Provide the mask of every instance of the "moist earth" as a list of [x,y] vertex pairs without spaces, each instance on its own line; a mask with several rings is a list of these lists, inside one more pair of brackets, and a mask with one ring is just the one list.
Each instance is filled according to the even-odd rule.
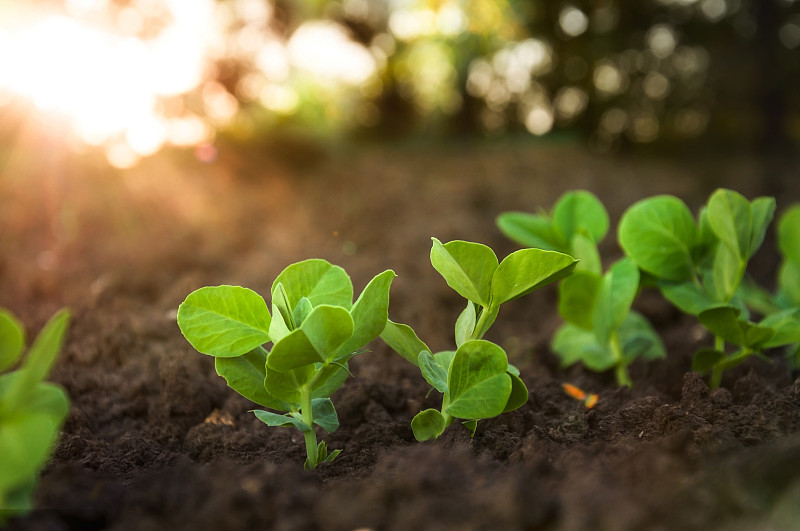
[[[371,277],[389,267],[399,274],[391,289],[390,318],[410,324],[434,350],[452,348],[452,327],[463,303],[429,265],[430,238],[473,240],[490,245],[501,258],[517,248],[497,231],[493,220],[501,211],[549,208],[566,189],[591,189],[608,206],[614,226],[627,205],[658,192],[677,195],[695,210],[717,186],[732,188],[748,196],[777,195],[779,210],[799,198],[790,191],[798,166],[782,162],[779,174],[764,178],[762,161],[751,155],[709,156],[692,162],[667,156],[597,157],[572,144],[510,144],[343,148],[310,156],[294,153],[260,153],[222,144],[216,161],[201,164],[188,153],[163,153],[128,171],[110,172],[88,156],[7,159],[0,180],[0,305],[20,316],[32,337],[58,308],[69,306],[73,317],[67,341],[50,379],[65,387],[73,404],[52,459],[42,473],[33,514],[10,521],[9,529],[85,530],[90,529],[460,530],[797,529],[800,515],[800,380],[780,352],[771,352],[772,364],[754,358],[725,374],[721,389],[710,391],[704,378],[690,371],[693,352],[711,341],[693,319],[668,306],[657,293],[644,291],[635,306],[651,320],[667,345],[667,359],[632,365],[633,389],[617,388],[612,374],[594,374],[578,366],[562,368],[548,345],[559,323],[554,286],[506,304],[487,337],[504,347],[530,390],[529,402],[516,411],[479,423],[476,435],[455,423],[437,441],[415,442],[409,420],[421,409],[440,405],[417,370],[377,340],[351,366],[353,375],[333,397],[342,426],[333,434],[319,434],[342,455],[313,472],[303,471],[304,447],[298,431],[267,427],[247,411],[255,406],[231,390],[214,372],[213,359],[193,351],[174,322],[178,305],[189,292],[204,285],[237,284],[267,295],[272,280],[288,263],[319,257],[345,267],[359,292]],[[753,274],[770,287],[778,261],[772,233],[751,266]],[[592,409],[564,393],[563,382],[600,395]],[[612,232],[601,247],[606,265],[620,255]]]

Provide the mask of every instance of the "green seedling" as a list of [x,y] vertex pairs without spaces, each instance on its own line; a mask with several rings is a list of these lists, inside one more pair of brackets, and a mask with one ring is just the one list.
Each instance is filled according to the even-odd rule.
[[665,353],[660,339],[646,318],[630,309],[639,288],[639,270],[635,264],[627,260],[619,261],[604,275],[598,246],[609,230],[609,217],[601,201],[587,190],[566,192],[555,204],[552,215],[515,212],[501,214],[497,220],[498,227],[506,236],[522,245],[564,252],[581,259],[574,274],[566,278],[559,286],[559,313],[566,322],[556,333],[552,347],[565,366],[581,361],[590,370],[602,372],[613,368],[619,385],[632,386],[628,366],[638,357],[649,359],[664,357]]
[[609,231],[609,217],[601,201],[590,192],[583,190],[566,192],[556,203],[550,216],[543,211],[536,215],[524,212],[507,212],[498,216],[496,223],[503,234],[513,241],[525,247],[557,251],[568,254],[580,260],[576,267],[576,271],[589,271],[602,275],[602,268],[598,245]]
[[640,279],[639,269],[631,259],[623,259],[615,263],[603,276],[587,271],[580,271],[563,280],[559,287],[559,313],[566,322],[556,333],[552,346],[565,366],[579,361],[591,370],[599,372],[614,369],[618,385],[631,387],[633,383],[627,367],[637,358],[649,360],[663,358],[666,354],[661,340],[646,318],[630,308],[638,292]]
[[525,249],[513,253],[500,262],[491,248],[478,243],[454,241],[444,244],[434,238],[430,258],[433,266],[443,277],[448,285],[467,300],[467,305],[455,322],[456,350],[433,353],[409,326],[389,321],[380,338],[408,361],[419,367],[425,380],[443,396],[441,409],[426,409],[415,416],[411,424],[415,438],[420,441],[437,438],[456,419],[461,419],[474,435],[479,420],[491,418],[522,406],[528,400],[528,391],[516,368],[508,363],[507,355],[501,347],[482,338],[496,319],[501,305],[569,275],[575,267],[576,260],[562,253],[538,249]]
[[[269,426],[294,427],[304,434],[307,457],[304,467],[314,470],[320,463],[332,461],[341,450],[329,451],[324,441],[318,443],[314,425],[333,433],[340,424],[330,397],[344,382],[349,373],[347,360],[364,351],[364,347],[382,332],[387,322],[390,285],[396,274],[389,269],[372,278],[354,304],[352,283],[345,270],[320,259],[310,259],[288,266],[275,280],[271,289],[271,315],[264,299],[252,290],[237,286],[217,286],[201,288],[191,293],[179,307],[178,324],[184,336],[197,351],[214,357],[216,371],[232,389],[253,402],[274,411],[252,410],[256,417]],[[273,346],[268,351],[264,345],[271,342]]]
[[0,524],[8,517],[25,514],[32,509],[32,497],[40,471],[47,461],[55,445],[62,425],[69,411],[69,400],[64,390],[55,384],[44,381],[59,353],[68,327],[69,313],[64,309],[52,317],[42,330],[22,361],[25,339],[24,329],[14,316],[4,310],[0,310],[0,391]]
[[[746,277],[740,290],[742,297],[748,306],[766,317],[772,322],[785,322],[781,329],[787,333],[787,326],[800,327],[800,204],[794,204],[782,214],[777,225],[777,241],[782,260],[778,271],[775,294],[771,293],[757,284],[750,277]],[[800,343],[788,344],[787,352],[794,367],[800,367]],[[800,332],[795,336],[800,338]]]
[[[748,262],[761,245],[775,210],[775,199],[763,197],[750,201],[734,191],[719,189],[711,195],[707,204],[700,212],[697,221],[683,202],[672,196],[656,196],[636,203],[625,212],[619,225],[619,242],[626,253],[651,279],[669,301],[683,311],[696,316],[715,337],[714,347],[697,353],[692,368],[701,372],[711,372],[710,386],[718,388],[724,370],[737,364],[763,349],[793,342],[796,316],[786,315],[772,317],[759,323],[752,322],[742,294],[742,288]],[[726,354],[725,341],[737,347],[735,352]]]

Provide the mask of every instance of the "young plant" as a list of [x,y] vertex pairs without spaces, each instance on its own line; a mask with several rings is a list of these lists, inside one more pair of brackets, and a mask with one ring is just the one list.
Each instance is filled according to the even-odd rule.
[[[698,371],[711,373],[710,384],[712,388],[719,387],[724,370],[739,364],[751,355],[765,349],[791,342],[794,318],[768,319],[757,324],[749,320],[749,313],[740,293],[748,262],[761,245],[775,209],[775,199],[762,197],[751,202],[734,191],[719,189],[711,195],[707,204],[700,212],[697,223],[684,202],[672,196],[656,196],[636,203],[625,212],[619,225],[619,242],[629,257],[650,276],[665,297],[681,310],[696,316],[715,336],[715,346],[696,353],[693,368]],[[726,353],[726,341],[738,347],[731,353]]]
[[[197,351],[215,357],[216,372],[238,393],[255,403],[280,413],[257,409],[253,411],[257,418],[269,426],[292,426],[304,434],[307,457],[304,467],[314,470],[320,463],[332,461],[341,450],[329,451],[324,441],[318,443],[314,424],[331,433],[339,427],[339,421],[330,397],[343,383],[349,373],[347,363],[384,329],[388,316],[389,289],[395,274],[389,269],[372,278],[354,304],[352,283],[345,270],[320,259],[310,259],[288,266],[275,280],[271,289],[271,316],[263,297],[248,289],[236,286],[205,287],[192,292],[180,306],[177,320],[182,333]],[[269,342],[273,345],[269,351],[263,346]]]
[[556,333],[551,346],[565,366],[581,361],[588,369],[600,372],[614,368],[619,386],[633,386],[627,367],[638,357],[649,359],[664,357],[665,353],[660,339],[646,318],[630,309],[639,288],[639,269],[629,260],[618,261],[607,273],[603,274],[598,245],[609,230],[609,218],[605,208],[598,198],[586,190],[566,192],[557,202],[550,217],[545,213],[537,215],[515,212],[501,214],[497,220],[498,228],[511,239],[523,245],[566,252],[581,260],[576,267],[576,272],[562,281],[559,287],[559,313],[566,322]]
[[785,211],[780,217],[777,228],[777,241],[782,260],[778,271],[776,293],[771,293],[754,282],[752,278],[746,277],[740,289],[742,297],[748,306],[767,317],[762,323],[784,323],[776,327],[789,339],[798,338],[796,342],[788,344],[787,352],[795,367],[800,367],[800,204],[796,204]]
[[603,276],[587,271],[578,272],[563,280],[559,287],[559,313],[566,322],[556,333],[551,346],[560,357],[564,366],[580,361],[591,370],[599,372],[614,369],[618,385],[632,387],[633,383],[628,372],[628,366],[638,357],[649,360],[665,357],[665,351],[661,340],[646,318],[630,308],[639,290],[640,275],[637,265],[628,258],[617,261]]
[[501,347],[482,338],[496,319],[501,305],[569,275],[575,267],[576,260],[562,253],[537,249],[525,249],[513,253],[500,262],[490,248],[481,244],[456,240],[445,244],[434,238],[430,258],[433,266],[444,278],[448,285],[467,300],[467,305],[455,322],[456,350],[433,353],[409,326],[389,321],[380,338],[408,361],[419,367],[425,380],[443,395],[441,408],[424,410],[415,416],[411,424],[415,438],[420,441],[437,438],[456,419],[461,419],[474,435],[478,420],[490,418],[519,407],[527,401],[528,392],[516,368],[508,363],[507,355]]
[[14,316],[4,310],[0,310],[0,390],[0,525],[7,517],[24,514],[32,509],[32,497],[39,473],[49,457],[55,445],[61,426],[69,411],[69,400],[64,390],[59,386],[44,381],[60,351],[69,321],[69,313],[64,309],[52,317],[42,330],[16,370],[9,370],[21,360],[25,342],[24,329]]

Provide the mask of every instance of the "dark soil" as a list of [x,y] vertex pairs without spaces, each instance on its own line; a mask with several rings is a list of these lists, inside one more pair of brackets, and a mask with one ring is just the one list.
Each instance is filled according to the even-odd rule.
[[[336,461],[313,472],[303,471],[303,439],[294,430],[266,427],[247,411],[253,405],[228,388],[214,372],[212,359],[194,352],[174,323],[178,305],[193,288],[221,283],[245,285],[265,295],[275,275],[288,264],[309,257],[325,258],[348,269],[359,292],[370,277],[389,267],[399,274],[392,288],[391,318],[411,324],[434,350],[450,348],[454,320],[463,305],[429,264],[430,237],[477,240],[493,247],[501,257],[516,248],[495,229],[494,217],[502,211],[547,208],[567,189],[592,189],[609,207],[614,223],[628,204],[654,193],[675,193],[696,209],[718,185],[734,188],[751,197],[767,193],[757,160],[743,155],[702,160],[596,158],[571,145],[372,148],[310,157],[295,154],[280,160],[223,149],[214,164],[197,163],[188,153],[160,155],[127,172],[112,172],[86,159],[8,155],[0,180],[0,303],[25,321],[31,337],[58,308],[69,305],[74,316],[65,348],[51,378],[67,388],[73,407],[52,460],[42,475],[33,514],[11,522],[10,529],[441,530],[799,529],[800,506],[800,381],[777,352],[771,365],[755,358],[726,374],[721,389],[711,392],[702,377],[689,371],[693,351],[709,342],[692,319],[670,308],[656,293],[645,292],[637,304],[661,333],[670,355],[663,361],[633,364],[634,389],[616,389],[612,374],[594,374],[577,367],[562,369],[547,345],[559,323],[552,286],[506,305],[488,337],[505,347],[531,391],[530,401],[517,411],[480,423],[474,439],[458,424],[434,442],[415,443],[408,423],[419,408],[436,405],[418,371],[378,341],[352,364],[354,376],[333,398],[342,424],[338,432],[322,435],[330,447],[344,449]],[[774,273],[776,260],[770,238],[752,268],[767,284]],[[600,395],[592,410],[561,391],[565,381]],[[798,171],[789,164],[780,180],[779,209],[799,198],[786,192]],[[604,250],[607,264],[619,254],[610,236]]]

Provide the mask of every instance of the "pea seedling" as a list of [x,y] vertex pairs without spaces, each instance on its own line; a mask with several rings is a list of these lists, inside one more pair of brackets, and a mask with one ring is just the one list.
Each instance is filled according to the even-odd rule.
[[[710,385],[713,389],[720,385],[723,371],[736,365],[762,350],[793,342],[794,318],[769,318],[757,324],[749,320],[749,312],[740,293],[748,262],[761,245],[775,210],[774,198],[761,197],[751,202],[734,191],[719,189],[711,195],[707,204],[700,212],[697,223],[683,201],[671,196],[656,196],[636,203],[625,212],[619,225],[619,242],[627,254],[642,270],[651,275],[663,295],[678,308],[697,317],[715,337],[715,347],[697,352],[692,369],[711,373]],[[726,354],[725,341],[738,347],[734,352]]]
[[68,327],[69,313],[63,309],[52,317],[41,331],[16,370],[9,370],[21,360],[25,343],[25,334],[22,325],[8,311],[0,310],[0,390],[0,472],[0,524],[9,516],[25,514],[32,509],[32,497],[37,481],[38,474],[48,459],[56,442],[61,426],[69,411],[69,400],[64,390],[57,385],[44,381],[59,353]]
[[601,372],[614,368],[618,385],[632,387],[628,366],[637,358],[653,359],[666,356],[660,339],[644,316],[632,310],[631,306],[638,292],[640,277],[638,267],[629,260],[619,261],[603,274],[598,245],[608,232],[609,218],[605,208],[598,198],[586,190],[566,192],[556,203],[551,217],[544,213],[536,215],[519,212],[502,213],[497,220],[498,228],[511,239],[523,245],[550,249],[571,254],[581,260],[576,267],[576,272],[562,281],[559,287],[559,313],[566,322],[556,333],[551,346],[565,366],[580,362],[591,370]]
[[[389,269],[372,278],[354,304],[352,283],[345,270],[320,259],[310,259],[288,266],[275,280],[271,288],[272,316],[263,298],[252,290],[236,286],[215,286],[201,288],[191,293],[179,307],[178,324],[184,336],[198,352],[215,357],[216,372],[238,393],[259,405],[282,413],[257,409],[252,411],[256,417],[269,426],[293,426],[304,434],[307,457],[304,467],[314,470],[320,463],[332,461],[341,450],[329,451],[324,441],[317,443],[314,424],[331,433],[339,427],[339,421],[330,397],[344,382],[348,374],[347,362],[384,330],[388,316],[389,289],[395,274]],[[273,344],[268,352],[263,346],[269,342]]]
[[490,248],[479,243],[456,241],[443,244],[434,237],[430,258],[433,266],[443,277],[448,285],[467,300],[467,305],[455,322],[456,350],[433,353],[409,326],[389,321],[380,338],[408,361],[419,367],[425,380],[443,395],[441,408],[424,410],[415,416],[411,424],[415,438],[420,441],[437,438],[457,417],[475,434],[478,420],[490,418],[515,409],[527,402],[528,391],[516,368],[508,363],[507,355],[501,347],[482,338],[496,319],[501,305],[569,275],[575,267],[576,260],[562,253],[538,249],[525,249],[513,253],[500,262]]

